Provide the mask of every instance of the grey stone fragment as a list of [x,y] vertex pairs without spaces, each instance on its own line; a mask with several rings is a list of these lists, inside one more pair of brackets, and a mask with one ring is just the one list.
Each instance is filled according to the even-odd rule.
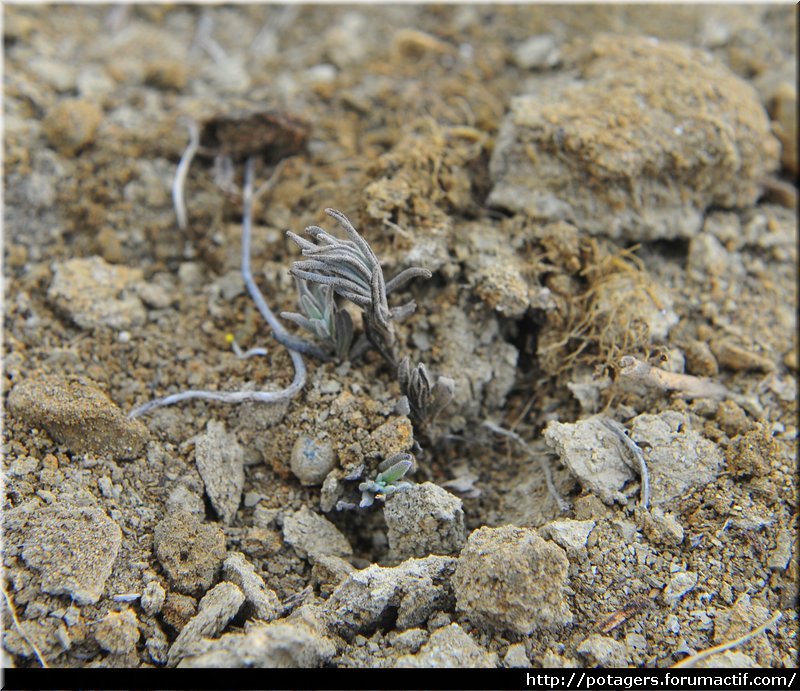
[[546,539],[550,539],[569,552],[577,552],[585,548],[590,534],[597,522],[591,520],[580,521],[568,519],[559,519],[550,522],[538,529],[540,535]]
[[254,626],[244,634],[229,633],[214,641],[209,641],[193,655],[183,659],[179,666],[198,668],[224,667],[293,668],[314,668],[322,666],[332,658],[336,651],[332,641],[304,623],[282,619],[268,624]]
[[625,498],[621,491],[625,484],[635,478],[635,473],[626,462],[625,451],[613,433],[597,418],[591,418],[575,423],[560,423],[552,420],[544,430],[544,440],[558,455],[570,471],[578,480],[582,486],[598,495],[605,503],[626,502]]
[[384,513],[388,530],[388,540],[392,555],[399,559],[411,557],[422,557],[432,554],[451,554],[460,550],[466,539],[462,502],[459,498],[429,481],[418,485],[414,485],[408,490],[390,495],[385,502]]
[[675,517],[670,513],[664,512],[660,507],[652,507],[649,514],[651,527],[649,535],[654,541],[675,546],[682,544],[684,537],[684,530],[682,526]]
[[43,427],[54,440],[64,444],[77,454],[110,454],[119,459],[135,458],[141,453],[149,435],[141,420],[129,420],[118,407],[92,380],[77,376],[46,375],[33,379],[22,380],[15,385],[8,397],[8,408],[11,413],[32,427]]
[[166,590],[156,581],[152,581],[147,584],[143,590],[140,602],[142,608],[145,613],[150,616],[154,616],[160,612],[164,604],[166,596]]
[[312,560],[321,555],[347,556],[352,554],[352,548],[347,540],[335,526],[325,518],[304,506],[301,510],[284,515],[283,535],[286,542],[293,547],[301,558],[308,557]]
[[43,591],[55,595],[67,595],[79,605],[95,604],[100,600],[106,582],[110,575],[121,544],[122,533],[118,525],[99,508],[75,507],[53,504],[48,506],[28,505],[5,512],[4,529],[6,544],[19,540],[23,545],[21,555],[24,562],[41,573]]
[[99,622],[94,626],[94,637],[101,648],[113,654],[124,654],[134,651],[140,636],[137,617],[131,609],[127,609],[121,612],[110,612]]
[[349,640],[359,633],[369,633],[374,631],[391,610],[396,610],[397,616],[395,628],[401,630],[422,625],[435,610],[451,608],[453,597],[449,580],[454,571],[456,559],[440,556],[430,556],[423,559],[410,559],[395,567],[389,568],[373,565],[365,569],[351,573],[345,581],[337,587],[322,607],[330,628],[339,635]]
[[723,468],[723,457],[719,447],[701,434],[693,430],[690,418],[676,411],[666,411],[658,415],[641,414],[631,422],[631,437],[638,442],[642,440],[642,449],[650,475],[651,501],[654,506],[665,505],[684,495],[692,488],[707,485],[714,481]]
[[169,514],[157,524],[154,531],[154,551],[173,587],[183,593],[199,595],[208,590],[218,574],[225,555],[225,537],[219,525],[202,523],[196,516],[185,513]]
[[210,420],[204,433],[195,438],[195,457],[198,470],[203,480],[207,494],[215,510],[225,525],[230,524],[238,509],[244,485],[244,451],[238,443],[234,434],[227,433],[223,422]]
[[242,590],[253,617],[266,621],[276,618],[280,610],[280,602],[275,592],[268,588],[261,576],[257,574],[254,567],[241,552],[232,552],[223,563],[223,577],[238,586]]
[[326,439],[316,439],[302,434],[297,439],[293,447],[290,464],[292,472],[304,486],[314,486],[322,483],[327,475],[335,466],[336,458],[331,442]]
[[183,512],[192,514],[200,518],[204,517],[206,509],[203,495],[204,491],[204,484],[196,467],[189,467],[184,475],[180,477],[170,489],[166,502],[166,514]]
[[780,570],[786,570],[791,560],[794,538],[791,530],[785,527],[780,529],[777,535],[775,548],[771,552],[766,565],[771,569]]
[[471,534],[461,554],[452,582],[456,598],[458,611],[465,613],[475,623],[501,631],[507,631],[526,635],[536,630],[569,623],[572,619],[564,592],[568,582],[568,561],[563,550],[555,544],[543,540],[535,531],[513,526],[504,526],[499,528],[480,528]]
[[708,657],[694,664],[695,669],[754,669],[762,667],[751,656],[736,650],[728,650]]
[[622,643],[610,637],[597,634],[593,634],[583,641],[577,648],[577,652],[587,656],[593,666],[620,668],[627,666],[630,661],[628,655],[627,647]]
[[492,668],[497,666],[497,654],[488,652],[476,644],[470,636],[456,623],[452,623],[433,632],[428,640],[416,655],[404,655],[397,659],[395,667],[402,668]]
[[541,69],[555,66],[560,61],[560,55],[555,37],[549,33],[530,37],[516,46],[513,53],[515,63],[524,69]]
[[778,165],[779,144],[770,131],[770,122],[752,86],[705,53],[674,43],[641,37],[597,36],[577,59],[576,72],[537,80],[534,92],[513,98],[509,114],[501,125],[489,168],[494,184],[487,203],[544,220],[566,220],[589,232],[636,241],[691,237],[701,226],[704,211],[710,207],[748,207],[758,199],[761,178]]
[[202,639],[218,636],[227,625],[236,615],[244,602],[245,597],[241,590],[233,584],[228,582],[222,582],[212,589],[201,599],[197,613],[183,628],[169,651],[168,666],[174,667],[179,661],[193,650],[194,646],[202,645]]
[[523,643],[514,643],[509,646],[503,660],[504,667],[509,668],[528,668],[532,666],[530,659]]
[[696,586],[698,579],[698,575],[696,572],[680,571],[673,574],[670,579],[662,594],[663,599],[668,605],[673,605]]
[[74,322],[82,328],[91,330],[103,328],[110,328],[116,330],[131,329],[141,325],[146,321],[146,311],[136,292],[137,283],[143,280],[142,269],[108,264],[99,256],[85,258],[75,258],[53,264],[53,279],[48,291],[48,298]]
[[333,591],[350,573],[354,571],[354,567],[347,561],[339,557],[331,555],[322,555],[317,557],[313,566],[311,574],[313,582],[318,587],[321,597],[328,597]]

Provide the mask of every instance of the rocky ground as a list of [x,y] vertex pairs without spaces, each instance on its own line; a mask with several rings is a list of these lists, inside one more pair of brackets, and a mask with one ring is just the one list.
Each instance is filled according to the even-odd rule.
[[[667,666],[771,622],[764,632],[698,665],[791,667],[797,654],[796,67],[796,14],[792,6],[463,6],[309,7],[65,6],[4,7],[5,68],[3,665],[94,667],[149,666]],[[186,402],[130,420],[133,407],[182,389],[281,389],[293,379],[291,360],[263,323],[239,276],[243,159],[256,153],[253,255],[254,275],[274,310],[298,309],[289,266],[300,254],[283,232],[317,224],[343,236],[323,209],[341,209],[372,245],[388,278],[413,265],[431,270],[390,297],[390,307],[415,299],[417,312],[396,326],[399,352],[455,384],[454,398],[435,420],[420,420],[404,399],[395,372],[374,349],[344,362],[307,359],[308,380],[302,393],[284,404]],[[359,509],[360,483],[378,480],[380,462],[409,451],[414,459],[403,488]],[[170,186],[188,141],[187,118],[200,127],[200,149],[185,180],[186,227],[177,222]],[[267,356],[239,359],[230,347],[229,333],[243,348],[266,346]],[[363,314],[348,306],[358,332]]]

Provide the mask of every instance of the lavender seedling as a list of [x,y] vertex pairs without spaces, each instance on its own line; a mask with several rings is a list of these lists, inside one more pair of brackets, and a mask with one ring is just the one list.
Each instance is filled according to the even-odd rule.
[[397,366],[396,336],[393,322],[402,320],[414,312],[416,306],[413,301],[396,308],[389,308],[387,296],[393,291],[402,287],[415,277],[431,278],[432,273],[426,269],[417,267],[407,268],[387,283],[377,257],[366,240],[362,238],[344,214],[329,207],[325,212],[335,219],[345,231],[350,240],[342,240],[331,235],[318,226],[309,226],[305,231],[316,240],[317,244],[288,231],[287,236],[299,246],[305,259],[294,263],[291,272],[296,278],[325,286],[330,286],[336,294],[356,304],[363,311],[366,336],[370,342],[391,365]]
[[384,499],[390,494],[410,488],[412,483],[398,481],[406,474],[413,464],[412,456],[407,453],[400,453],[392,456],[381,463],[379,467],[379,473],[374,480],[365,481],[359,484],[359,490],[363,493],[359,508],[366,508],[372,505],[375,499]]
[[299,295],[299,308],[302,313],[282,312],[281,317],[297,324],[320,340],[335,353],[340,360],[346,359],[351,351],[354,334],[353,323],[349,313],[337,305],[332,286],[309,282],[300,278],[295,278]]
[[441,376],[433,383],[423,363],[419,363],[415,368],[411,369],[409,358],[405,357],[398,367],[398,378],[401,390],[407,399],[411,417],[417,424],[423,424],[429,421],[433,422],[438,414],[447,406],[454,397],[455,389],[455,383],[452,378]]

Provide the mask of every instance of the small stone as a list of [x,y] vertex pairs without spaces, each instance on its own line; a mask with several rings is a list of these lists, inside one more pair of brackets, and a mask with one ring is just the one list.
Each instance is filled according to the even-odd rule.
[[166,597],[166,590],[156,581],[152,581],[147,584],[143,590],[140,602],[143,611],[150,616],[154,616],[160,612],[164,604]]
[[246,602],[253,617],[265,621],[269,621],[276,618],[280,612],[281,606],[277,596],[272,590],[268,588],[261,576],[257,574],[254,567],[241,552],[232,552],[223,563],[223,577],[238,586],[244,593]]
[[705,486],[713,482],[722,469],[723,461],[719,447],[692,428],[692,422],[689,416],[676,411],[668,410],[658,415],[642,414],[631,421],[631,437],[636,440],[647,441],[647,446],[641,446],[650,475],[651,501],[653,506],[664,506],[685,495],[691,488]]
[[456,622],[432,632],[428,640],[416,655],[404,655],[397,659],[395,666],[401,668],[492,668],[497,667],[497,654],[489,652],[477,645],[469,635]]
[[532,666],[530,659],[523,643],[514,643],[509,646],[503,659],[503,663],[506,668],[528,668]]
[[150,62],[145,66],[144,73],[145,82],[160,89],[165,90],[181,91],[186,87],[188,80],[188,69],[186,61],[173,60],[165,58],[161,58]]
[[776,365],[772,360],[755,352],[752,348],[744,348],[728,339],[722,338],[711,340],[710,346],[720,365],[736,371],[759,371],[768,373],[776,370]]
[[772,465],[780,456],[780,446],[770,433],[765,425],[758,425],[756,428],[733,440],[726,450],[726,458],[728,470],[736,477],[766,477],[772,472]]
[[699,669],[754,669],[763,667],[750,656],[737,650],[728,650],[710,656],[694,664],[694,668]]
[[267,668],[314,668],[324,666],[337,651],[333,641],[303,621],[282,620],[249,628],[245,634],[229,633],[216,640],[204,642],[197,654],[185,657],[179,667],[230,668],[252,667]]
[[49,142],[62,153],[69,156],[73,155],[93,141],[96,132],[103,119],[103,112],[95,103],[82,99],[65,99],[60,101],[52,108],[48,110],[42,122],[43,131]]
[[333,632],[349,640],[359,633],[371,632],[389,615],[396,616],[395,629],[400,630],[419,626],[429,619],[434,612],[451,606],[453,594],[449,583],[456,563],[456,559],[440,556],[430,556],[424,559],[410,559],[393,568],[374,565],[359,571],[353,571],[334,591],[322,607],[329,626]]
[[577,648],[577,652],[587,656],[590,660],[593,666],[608,667],[618,668],[628,666],[629,660],[626,646],[612,638],[598,634],[593,634],[583,641]]
[[308,436],[302,435],[297,438],[292,451],[290,465],[292,472],[304,486],[313,486],[321,484],[335,466],[336,458],[331,442],[326,439],[315,439]]
[[340,557],[329,555],[321,555],[316,560],[312,568],[311,576],[314,583],[319,589],[320,595],[324,598],[329,597],[333,590],[344,581],[350,573],[354,571],[354,567],[348,562]]
[[384,515],[387,523],[389,544],[392,554],[400,560],[410,557],[422,557],[432,554],[451,554],[460,551],[466,539],[464,516],[461,499],[432,483],[426,482],[419,485],[414,485],[406,491],[393,494],[387,497],[384,509]]
[[205,514],[205,503],[203,495],[204,487],[202,479],[195,467],[191,467],[170,489],[166,501],[166,513],[177,513],[182,512],[192,514],[202,518]]
[[245,600],[245,596],[239,588],[230,582],[223,582],[208,591],[199,604],[198,612],[183,628],[169,651],[168,666],[174,666],[186,655],[191,651],[193,645],[201,643],[203,637],[217,637],[231,620],[235,617]]
[[352,548],[347,540],[335,526],[325,518],[304,506],[301,510],[289,513],[284,517],[283,532],[284,540],[293,547],[301,558],[309,558],[313,561],[320,555],[348,556],[352,554]]
[[202,523],[197,517],[186,513],[169,514],[157,524],[154,531],[154,550],[157,557],[174,588],[183,593],[198,595],[208,590],[219,572],[225,555],[225,537],[219,525]]
[[573,423],[562,423],[552,420],[544,429],[544,440],[559,456],[571,472],[585,488],[595,493],[605,502],[609,504],[616,502],[624,503],[625,499],[621,492],[626,483],[634,479],[634,473],[625,461],[624,451],[613,433],[602,422],[599,418],[590,418]]
[[708,344],[704,341],[692,340],[686,347],[685,352],[685,356],[687,372],[696,376],[713,377],[719,375],[719,366],[715,357]]
[[130,608],[120,612],[110,612],[95,626],[94,633],[95,639],[102,649],[113,654],[124,654],[134,651],[139,638],[138,621],[134,612]]
[[[705,210],[712,207],[748,207],[759,198],[762,178],[778,166],[779,142],[771,135],[769,119],[752,85],[706,53],[677,43],[640,36],[597,35],[574,59],[575,72],[537,80],[531,91],[512,99],[507,117],[500,127],[490,163],[490,172],[494,185],[486,203],[542,220],[567,220],[589,233],[640,242],[691,237],[700,230]],[[703,112],[710,120],[697,126],[696,112]]]
[[182,630],[187,623],[197,613],[197,602],[195,598],[177,593],[171,592],[167,594],[161,613],[163,620],[166,624],[178,631]]
[[98,256],[85,258],[76,258],[53,263],[53,277],[47,294],[49,300],[81,328],[89,330],[105,329],[122,330],[131,330],[144,324],[146,320],[146,311],[137,293],[137,283],[143,280],[142,269],[110,264]]
[[31,427],[43,427],[54,440],[67,446],[76,454],[111,455],[119,459],[138,458],[148,438],[147,429],[140,420],[130,420],[122,412],[96,384],[88,379],[78,376],[45,375],[32,379],[25,379],[15,385],[8,397],[8,410]]
[[555,544],[545,541],[533,530],[511,526],[497,528],[480,528],[471,534],[462,552],[452,581],[458,610],[468,615],[475,623],[496,629],[526,635],[536,630],[569,623],[572,619],[564,593],[568,583],[568,561],[563,550]]
[[673,514],[664,512],[660,507],[652,507],[649,513],[649,521],[645,518],[645,530],[649,538],[657,543],[675,546],[682,544],[684,537],[684,529]]
[[210,419],[205,433],[195,438],[195,455],[197,467],[205,485],[206,492],[215,510],[225,525],[229,525],[235,516],[238,509],[245,481],[244,466],[244,450],[238,443],[235,435],[227,433],[224,423]]
[[794,542],[792,531],[787,528],[782,528],[778,531],[775,548],[770,553],[767,564],[770,569],[783,571],[787,569],[792,556],[792,550]]
[[410,450],[414,442],[413,427],[409,419],[404,416],[398,416],[390,419],[371,432],[369,442],[372,448],[386,458],[396,454],[406,452]]
[[518,45],[514,50],[514,60],[518,66],[524,69],[542,69],[555,66],[560,61],[560,55],[555,37],[549,34],[545,34],[530,37]]
[[18,540],[23,545],[21,555],[24,562],[41,573],[43,591],[55,595],[67,595],[80,606],[99,602],[121,545],[122,533],[118,525],[99,508],[73,507],[57,504],[39,506],[32,503],[6,512],[4,518],[5,541],[11,541],[13,535],[22,535]]
[[597,523],[592,520],[581,521],[566,519],[558,519],[550,522],[538,529],[540,535],[545,538],[551,540],[569,552],[577,552],[585,550],[589,535]]
[[694,572],[682,571],[678,571],[672,575],[666,587],[662,593],[663,600],[669,605],[673,605],[696,586],[698,579],[698,574]]

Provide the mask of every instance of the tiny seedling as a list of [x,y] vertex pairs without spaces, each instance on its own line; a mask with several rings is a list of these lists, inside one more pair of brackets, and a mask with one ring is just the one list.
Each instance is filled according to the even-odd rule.
[[455,381],[451,378],[442,376],[438,377],[434,385],[423,363],[419,363],[415,368],[411,369],[409,358],[405,357],[398,367],[398,378],[400,387],[408,402],[411,417],[417,424],[422,424],[429,420],[433,422],[438,414],[447,406],[454,397],[455,389]]
[[336,304],[333,287],[296,278],[299,297],[298,303],[301,314],[283,311],[280,316],[297,324],[319,340],[341,360],[347,359],[350,353],[354,335],[354,328],[352,319],[347,311]]
[[286,235],[300,247],[305,259],[294,263],[290,271],[297,279],[329,287],[339,296],[355,304],[363,311],[366,338],[390,364],[397,367],[396,336],[393,322],[401,321],[414,312],[416,305],[411,301],[399,307],[388,308],[388,294],[404,286],[415,277],[431,278],[431,272],[424,268],[412,267],[404,270],[387,283],[377,257],[367,241],[360,235],[346,216],[338,211],[328,208],[325,212],[337,221],[345,231],[349,239],[342,240],[331,235],[318,226],[311,226],[305,229],[318,243],[307,240],[288,230]]
[[406,453],[400,453],[392,456],[380,464],[378,474],[375,479],[359,483],[359,490],[363,493],[359,508],[366,508],[372,505],[375,499],[384,499],[389,495],[409,488],[413,485],[407,482],[399,482],[413,465],[413,457]]

